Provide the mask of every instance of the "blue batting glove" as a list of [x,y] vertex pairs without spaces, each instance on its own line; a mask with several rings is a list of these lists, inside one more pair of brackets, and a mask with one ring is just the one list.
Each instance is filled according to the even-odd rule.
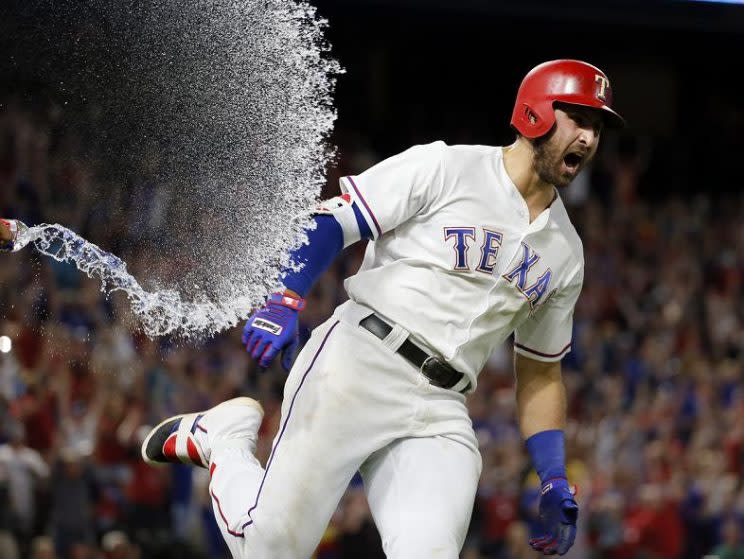
[[289,371],[299,342],[298,327],[298,313],[305,307],[305,301],[291,296],[276,293],[271,295],[264,307],[255,312],[248,320],[243,330],[242,341],[246,349],[262,368],[267,368],[279,352],[283,352],[282,359],[282,365],[285,371]]
[[539,508],[539,531],[528,541],[534,550],[540,551],[545,555],[563,555],[570,549],[574,542],[576,534],[576,527],[579,509],[567,480],[563,478],[554,478],[546,481],[542,487]]

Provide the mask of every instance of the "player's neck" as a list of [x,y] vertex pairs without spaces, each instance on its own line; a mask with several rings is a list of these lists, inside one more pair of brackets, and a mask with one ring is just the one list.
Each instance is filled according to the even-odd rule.
[[503,148],[504,165],[507,173],[527,203],[532,221],[554,201],[556,195],[554,186],[540,179],[533,166],[534,152],[530,144],[525,139],[518,139],[513,145]]

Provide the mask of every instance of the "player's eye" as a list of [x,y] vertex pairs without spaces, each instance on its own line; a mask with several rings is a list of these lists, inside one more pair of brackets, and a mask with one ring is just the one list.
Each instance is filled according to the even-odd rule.
[[580,113],[572,113],[571,117],[577,125],[581,127],[585,127],[589,125],[589,118],[584,115]]
[[576,125],[582,128],[591,128],[595,134],[599,134],[602,129],[602,123],[601,119],[579,112],[569,113],[569,117],[576,123]]

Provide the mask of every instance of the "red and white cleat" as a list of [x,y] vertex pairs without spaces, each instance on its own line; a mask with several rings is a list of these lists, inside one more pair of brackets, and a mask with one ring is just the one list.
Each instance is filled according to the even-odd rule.
[[182,463],[208,468],[212,451],[216,445],[243,447],[248,446],[252,452],[255,451],[258,430],[263,419],[263,409],[258,401],[245,397],[239,397],[224,402],[204,412],[179,415],[168,418],[152,429],[143,442],[141,452],[144,461],[149,464]]

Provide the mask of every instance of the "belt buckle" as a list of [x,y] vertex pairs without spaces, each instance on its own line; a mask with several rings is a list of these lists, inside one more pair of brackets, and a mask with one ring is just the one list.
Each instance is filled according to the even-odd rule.
[[420,368],[420,372],[434,385],[441,388],[446,388],[442,382],[441,377],[434,372],[440,370],[443,364],[440,359],[435,356],[431,355],[425,359]]

